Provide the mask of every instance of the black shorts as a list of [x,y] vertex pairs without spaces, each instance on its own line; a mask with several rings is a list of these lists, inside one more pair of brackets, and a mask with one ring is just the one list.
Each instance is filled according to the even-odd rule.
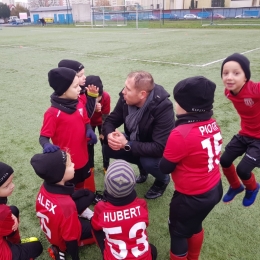
[[197,233],[201,230],[203,221],[210,212],[214,207],[221,199],[223,194],[222,181],[221,183],[221,179],[218,184],[213,188],[209,191],[203,194],[194,196],[188,195],[183,194],[175,190],[170,206],[169,227],[171,235],[188,238]]
[[245,156],[249,159],[250,159],[252,164],[256,167],[260,167],[260,140],[245,136],[244,136],[237,134],[238,135],[234,135],[230,142],[226,145],[225,152],[226,152],[232,155],[232,160],[234,157],[234,160],[238,157],[243,155],[245,152]]

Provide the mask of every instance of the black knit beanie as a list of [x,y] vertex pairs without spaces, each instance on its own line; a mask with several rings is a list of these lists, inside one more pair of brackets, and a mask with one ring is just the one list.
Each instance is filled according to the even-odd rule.
[[101,80],[99,76],[91,75],[87,76],[86,79],[85,86],[87,87],[89,85],[93,85],[99,88],[99,95],[100,97],[103,93],[103,85]]
[[65,92],[67,91],[67,90],[71,85],[76,75],[76,71],[68,68],[62,67],[58,68],[56,68],[49,71],[48,76],[49,84],[54,90],[57,95],[60,96]]
[[213,82],[202,76],[198,76],[187,78],[181,81],[174,87],[173,94],[176,101],[185,111],[190,112],[202,112],[209,111],[213,108],[214,98],[214,94],[216,86]]
[[64,67],[72,69],[75,71],[76,71],[76,73],[80,72],[84,67],[83,64],[82,64],[79,62],[74,60],[64,59],[65,60],[61,60],[58,64],[58,67]]
[[7,165],[7,164],[0,162],[0,186],[2,186],[13,173],[14,172],[11,166]]
[[59,182],[62,180],[65,173],[67,156],[65,151],[61,150],[58,150],[58,151],[50,153],[38,154],[34,155],[31,159],[31,164],[34,169],[35,173],[41,178],[45,180],[48,183],[54,184]]
[[250,62],[247,57],[238,53],[234,53],[226,58],[223,62],[221,68],[221,77],[222,79],[223,68],[224,64],[230,61],[234,61],[239,63],[241,67],[245,74],[246,80],[247,78],[246,82],[250,80],[251,75],[250,68]]

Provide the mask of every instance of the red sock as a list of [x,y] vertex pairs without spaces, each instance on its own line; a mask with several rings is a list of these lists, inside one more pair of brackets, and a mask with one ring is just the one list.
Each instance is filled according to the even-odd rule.
[[85,178],[84,185],[84,189],[87,189],[93,192],[97,191],[96,190],[94,176],[94,168],[91,168],[90,171],[91,175],[86,179]]
[[16,231],[11,234],[11,235],[6,237],[6,239],[10,242],[14,244],[18,244],[21,243],[21,239],[19,231],[19,229],[16,230]]
[[202,231],[198,233],[193,235],[192,237],[188,239],[188,251],[187,260],[198,260],[199,258],[200,252],[202,247],[204,235],[204,231],[202,228]]
[[251,175],[250,179],[246,180],[242,180],[242,181],[245,186],[247,190],[251,190],[251,191],[256,189],[257,187],[257,183],[255,179],[255,177],[253,173],[251,173]]
[[233,189],[236,189],[240,187],[241,183],[236,171],[234,164],[233,164],[228,168],[224,168],[222,167],[223,172],[228,181],[230,185]]
[[170,250],[170,260],[187,260],[187,255],[181,257],[179,256],[174,255]]

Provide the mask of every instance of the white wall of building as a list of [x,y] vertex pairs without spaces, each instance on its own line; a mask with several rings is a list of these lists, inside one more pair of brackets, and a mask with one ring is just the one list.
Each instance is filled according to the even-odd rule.
[[230,7],[251,7],[252,5],[252,1],[250,0],[246,0],[244,1],[230,1]]

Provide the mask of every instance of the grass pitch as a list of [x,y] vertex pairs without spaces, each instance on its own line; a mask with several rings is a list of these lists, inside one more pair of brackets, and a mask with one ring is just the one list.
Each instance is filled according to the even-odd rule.
[[[222,60],[227,56],[235,52],[244,53],[251,61],[252,80],[259,81],[260,57],[260,37],[259,30],[252,30],[206,29],[126,29],[122,28],[114,29],[67,28],[57,27],[52,28],[48,27],[31,27],[3,28],[0,32],[0,115],[1,119],[0,138],[0,160],[11,165],[15,171],[15,190],[8,203],[19,206],[21,217],[21,233],[23,237],[32,236],[38,236],[43,243],[44,251],[39,260],[50,259],[46,251],[48,244],[40,228],[35,212],[35,201],[38,190],[42,182],[35,174],[30,164],[30,159],[34,154],[42,151],[38,141],[39,134],[45,110],[49,107],[52,90],[48,85],[47,74],[49,70],[55,67],[61,59],[74,59],[84,63],[86,75],[92,74],[100,76],[104,85],[104,89],[111,94],[113,108],[118,98],[118,94],[123,87],[127,74],[133,70],[147,70],[154,76],[155,82],[163,86],[172,95],[173,88],[178,81],[191,76],[202,75],[217,83],[214,107],[214,114],[222,130],[225,145],[239,129],[239,119],[233,107],[223,94],[223,86],[220,76],[220,68]],[[200,260],[260,260],[260,244],[259,240],[260,226],[260,197],[251,208],[243,208],[242,203],[242,193],[232,203],[225,205],[220,202],[210,214],[204,222],[205,238]],[[167,224],[169,205],[173,191],[172,182],[162,197],[151,201],[147,201],[150,213],[149,240],[158,248],[158,260],[164,260],[169,259],[170,241]],[[99,143],[95,148],[95,176],[98,190],[103,190],[102,158]],[[96,246],[92,245],[80,249],[80,259],[102,260],[101,254]],[[149,176],[147,183],[136,186],[138,196],[142,198],[153,182],[153,177]],[[223,177],[224,193],[227,189],[227,182]],[[260,182],[259,170],[255,169],[256,177]]]

